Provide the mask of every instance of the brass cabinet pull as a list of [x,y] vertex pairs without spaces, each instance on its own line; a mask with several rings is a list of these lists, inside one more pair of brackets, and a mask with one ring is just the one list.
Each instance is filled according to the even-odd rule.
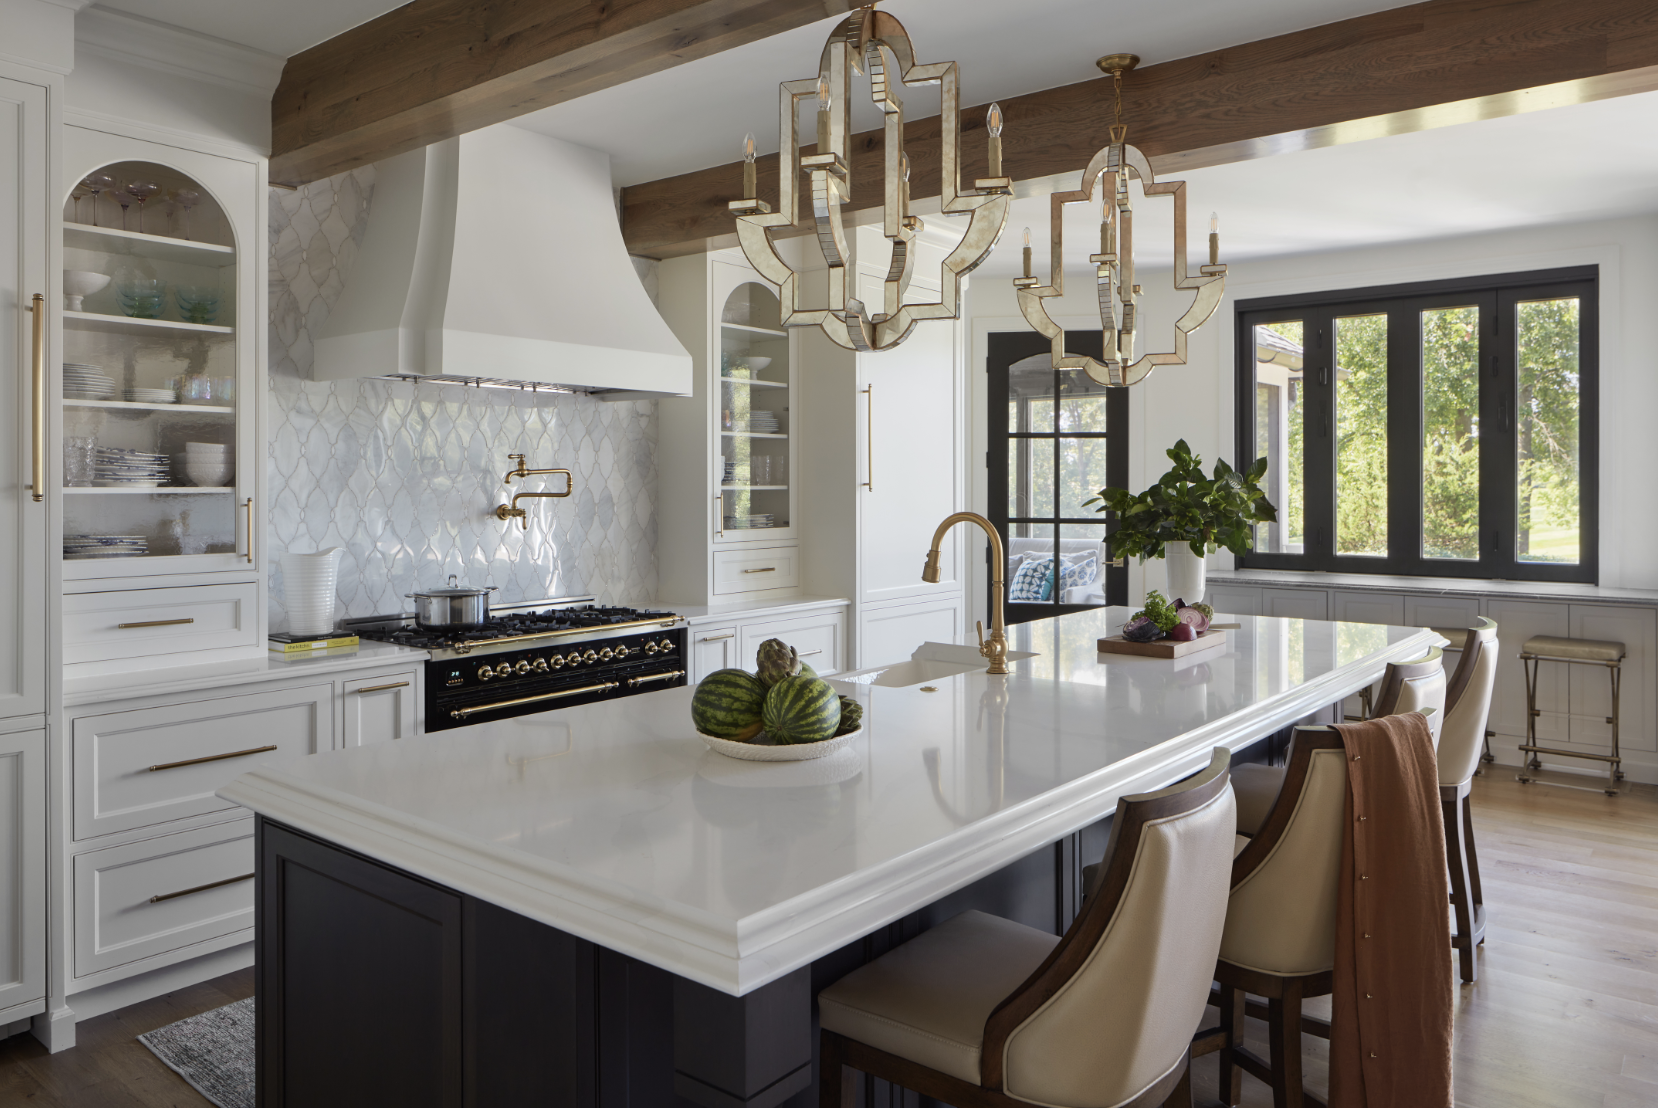
[[32,313],[32,362],[31,366],[33,411],[32,474],[31,494],[34,502],[42,502],[45,485],[46,389],[45,334],[45,310],[44,295],[37,293],[32,296],[29,309]]
[[244,506],[247,512],[246,533],[246,561],[250,566],[254,561],[252,536],[253,528],[252,524],[253,516],[252,505],[253,497],[247,497]]
[[873,387],[872,382],[863,392],[867,397],[866,418],[866,481],[862,486],[873,492]]
[[360,688],[351,691],[357,695],[400,688],[409,686],[411,682],[407,681],[402,681]]
[[744,569],[741,572],[745,574],[772,572],[776,571],[776,566],[767,566],[769,567]]
[[674,679],[685,675],[685,670],[675,670],[662,673],[629,678],[628,685],[634,687],[650,682]]
[[153,896],[149,898],[149,903],[157,903],[253,879],[256,874],[250,873],[243,875],[225,879],[170,893]]
[[277,746],[273,744],[249,749],[155,765],[148,768],[152,772],[211,762],[277,750]]
[[121,623],[116,624],[118,629],[141,628],[193,624],[194,620],[192,617]]
[[449,715],[456,719],[464,719],[471,715],[503,708],[574,696],[586,693],[610,691],[621,687],[616,681],[604,683],[535,696],[508,700],[480,706],[452,710]]
[[797,652],[797,657],[801,657],[801,658],[818,655],[824,653],[824,648],[820,648],[815,650],[803,652]]
[[734,631],[722,634],[702,637],[699,642],[712,642],[728,640],[735,637]]

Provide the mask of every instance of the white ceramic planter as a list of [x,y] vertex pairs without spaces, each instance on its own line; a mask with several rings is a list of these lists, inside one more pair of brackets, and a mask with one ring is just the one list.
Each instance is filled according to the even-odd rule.
[[1165,545],[1164,559],[1167,575],[1167,600],[1183,599],[1188,604],[1200,602],[1203,598],[1206,585],[1206,564],[1203,557],[1193,554],[1186,542]]

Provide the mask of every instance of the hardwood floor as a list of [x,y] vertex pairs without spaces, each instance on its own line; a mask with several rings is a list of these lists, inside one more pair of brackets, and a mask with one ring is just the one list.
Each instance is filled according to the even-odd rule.
[[[1518,784],[1511,771],[1500,767],[1474,782],[1475,832],[1490,923],[1476,984],[1459,987],[1454,1066],[1457,1108],[1650,1108],[1658,1103],[1658,788],[1637,785],[1621,796]],[[207,1103],[136,1041],[138,1034],[252,994],[252,973],[249,969],[82,1023],[76,1049],[51,1056],[28,1034],[0,1041],[0,1105],[36,1108],[193,1108]],[[1304,1038],[1309,1089],[1326,1087],[1326,1043]],[[1199,1060],[1193,1082],[1200,1103],[1215,1097],[1215,1060]],[[1271,1095],[1263,1084],[1244,1078],[1245,1108],[1269,1107]],[[1263,1054],[1265,1026],[1251,1021]]]

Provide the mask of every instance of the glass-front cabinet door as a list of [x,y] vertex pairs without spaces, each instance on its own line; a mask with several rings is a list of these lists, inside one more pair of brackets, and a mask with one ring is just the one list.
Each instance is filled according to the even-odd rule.
[[749,277],[723,293],[720,285],[719,362],[715,392],[718,452],[715,463],[717,513],[715,542],[738,542],[792,537],[792,379],[791,338],[780,322],[780,303],[770,286],[753,279],[752,272],[719,265],[729,279],[740,274]]
[[[239,182],[213,180],[210,162],[190,172],[180,166],[190,158],[108,158],[111,148],[132,144],[106,135],[72,140],[65,181],[73,184],[63,209],[64,306],[61,381],[64,576],[67,580],[228,571],[252,572],[257,466],[253,342],[260,305],[250,303],[253,236],[234,222],[218,194]],[[77,161],[74,146],[88,148]]]

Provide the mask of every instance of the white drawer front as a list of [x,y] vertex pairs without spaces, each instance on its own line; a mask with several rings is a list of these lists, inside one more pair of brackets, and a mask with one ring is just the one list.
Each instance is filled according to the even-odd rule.
[[257,584],[247,583],[73,594],[63,597],[65,664],[120,659],[134,656],[203,651],[258,645]]
[[798,582],[798,550],[792,546],[751,550],[720,550],[714,552],[714,593],[719,594],[737,594],[764,590],[795,587]]
[[240,695],[74,719],[72,724],[75,838],[83,839],[232,808],[214,791],[261,761],[333,747],[332,685],[323,684],[272,692]]
[[78,855],[74,858],[75,931],[75,976],[81,977],[245,930],[251,938],[254,921],[254,880],[255,856],[252,818]]
[[347,680],[342,686],[344,725],[342,738],[344,747],[353,747],[406,738],[416,735],[417,671],[409,670]]
[[741,629],[741,666],[751,671],[756,670],[758,649],[765,640],[776,638],[795,648],[803,661],[809,664],[821,676],[828,676],[844,669],[844,645],[845,622],[843,614],[836,614],[748,625]]

